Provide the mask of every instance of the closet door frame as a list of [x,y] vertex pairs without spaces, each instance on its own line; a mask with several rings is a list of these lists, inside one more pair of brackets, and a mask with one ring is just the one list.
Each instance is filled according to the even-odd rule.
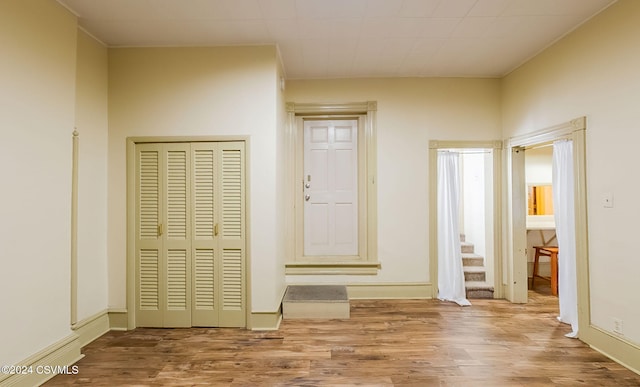
[[126,216],[127,228],[126,233],[127,237],[126,276],[126,308],[127,330],[136,329],[136,307],[137,303],[136,280],[136,237],[135,233],[136,227],[136,144],[153,143],[184,143],[207,142],[244,142],[244,157],[245,227],[245,273],[244,277],[245,301],[245,314],[246,328],[251,330],[251,279],[250,270],[251,266],[250,233],[250,197],[249,180],[250,172],[249,168],[250,136],[180,136],[176,137],[166,136],[150,136],[148,137],[127,137],[126,142],[126,204],[127,212]]

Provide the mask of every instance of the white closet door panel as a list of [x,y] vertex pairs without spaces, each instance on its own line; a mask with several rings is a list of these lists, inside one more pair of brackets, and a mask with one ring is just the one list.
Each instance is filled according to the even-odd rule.
[[245,260],[245,170],[244,142],[223,142],[218,144],[220,165],[219,186],[220,229],[218,237],[218,246],[221,256],[219,285],[218,289],[219,320],[219,325],[225,327],[246,327]]
[[221,153],[221,226],[222,238],[227,241],[232,240],[243,240],[243,207],[244,203],[243,180],[243,153],[242,149],[226,148],[222,148]]
[[162,146],[158,144],[144,144],[136,148],[136,184],[135,188],[136,204],[136,255],[137,297],[136,308],[137,324],[141,326],[158,327],[163,326],[163,301],[164,297],[163,286],[163,242],[160,233],[162,202],[161,192],[162,184]]
[[187,281],[187,252],[184,250],[169,250],[167,253],[167,310],[180,311],[187,310],[187,291],[186,287]]
[[139,304],[141,310],[146,310],[157,311],[160,309],[159,296],[159,282],[160,284],[159,274],[160,270],[159,265],[159,251],[154,249],[141,249],[139,252],[139,260],[140,264],[139,275]]
[[241,311],[243,307],[243,252],[239,249],[223,249],[222,254],[223,263],[222,265],[223,271],[222,290],[222,309],[226,311]]
[[194,144],[192,153],[193,161],[193,183],[194,225],[195,239],[212,241],[214,237],[214,202],[215,198],[214,193],[214,172],[216,169],[216,160],[214,146],[216,144],[205,143],[207,144]]
[[164,159],[164,190],[165,204],[163,209],[165,229],[163,236],[163,246],[165,273],[163,286],[165,291],[164,322],[164,327],[191,327],[191,300],[192,296],[191,285],[191,177],[191,158],[190,143],[168,143],[163,145]]
[[187,194],[188,170],[187,160],[188,156],[188,152],[184,150],[168,150],[167,155],[166,190],[167,203],[166,207],[167,219],[167,238],[171,239],[186,240],[188,227],[187,220],[187,204],[188,198]]
[[160,180],[159,171],[160,167],[159,160],[160,155],[158,149],[150,149],[138,152],[138,167],[139,171],[138,198],[138,238],[143,239],[158,240],[158,234],[159,216],[160,204],[159,200]]
[[210,249],[195,249],[194,274],[194,308],[197,310],[214,310],[216,305],[215,300],[215,286],[217,281],[215,279],[216,274],[214,262],[215,262],[214,250]]
[[219,272],[217,265],[220,256],[218,252],[216,232],[216,224],[218,216],[216,205],[217,196],[218,154],[216,143],[191,143],[192,164],[192,182],[193,186],[192,195],[193,211],[192,222],[194,233],[192,241],[193,263],[193,274],[192,290],[193,294],[192,307],[192,326],[198,326],[213,327],[218,326],[218,293],[217,289]]

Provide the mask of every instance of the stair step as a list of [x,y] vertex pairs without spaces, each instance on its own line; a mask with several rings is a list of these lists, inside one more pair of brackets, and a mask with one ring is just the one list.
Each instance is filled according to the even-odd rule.
[[467,299],[493,299],[494,287],[483,281],[470,281],[465,283],[466,295]]
[[461,247],[462,253],[474,253],[474,247],[473,243],[467,242],[461,242]]
[[484,257],[481,256],[474,253],[462,253],[463,266],[467,267],[468,266],[484,266]]
[[283,319],[349,319],[350,315],[350,306],[346,286],[326,285],[289,285],[283,300]]
[[480,281],[478,282],[486,281],[486,272],[484,268],[485,267],[479,266],[481,267],[475,266],[467,266],[463,268],[464,270],[465,283],[468,281]]

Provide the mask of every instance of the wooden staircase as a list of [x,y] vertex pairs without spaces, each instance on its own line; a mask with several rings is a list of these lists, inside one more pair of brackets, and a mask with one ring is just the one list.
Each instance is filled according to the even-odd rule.
[[466,242],[464,234],[460,235],[461,241],[463,268],[465,279],[466,299],[493,299],[494,287],[486,282],[486,269],[484,265],[484,258],[474,253],[474,246],[471,242]]

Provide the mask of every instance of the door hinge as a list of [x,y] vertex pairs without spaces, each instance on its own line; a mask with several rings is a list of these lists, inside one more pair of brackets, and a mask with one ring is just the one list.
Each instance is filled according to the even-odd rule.
[[214,236],[217,236],[219,232],[219,226],[217,222],[214,227]]
[[157,226],[157,230],[158,236],[162,236],[163,232],[163,226],[164,225],[160,224]]

